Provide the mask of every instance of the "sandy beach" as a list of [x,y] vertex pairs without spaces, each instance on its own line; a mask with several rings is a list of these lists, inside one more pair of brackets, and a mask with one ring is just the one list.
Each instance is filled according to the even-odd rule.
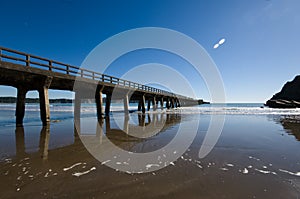
[[[226,115],[226,121],[220,138],[210,154],[201,160],[198,156],[199,150],[208,127],[211,115],[201,114],[199,127],[196,137],[191,145],[176,161],[157,171],[131,174],[113,169],[95,159],[87,150],[74,130],[74,124],[72,118],[52,123],[49,128],[36,125],[25,124],[23,128],[16,128],[12,126],[1,127],[0,133],[2,144],[0,169],[1,173],[0,187],[1,191],[0,198],[142,198],[265,198],[296,198],[300,196],[300,175],[299,171],[300,155],[296,151],[300,149],[299,136],[299,121],[296,116],[266,115]],[[108,126],[101,136],[105,136],[117,146],[126,150],[140,153],[157,150],[168,143],[173,139],[180,124],[195,119],[195,114],[185,114],[171,112],[167,113],[161,113],[166,119],[163,129],[153,137],[145,139],[135,138],[128,135],[116,127],[116,121],[110,119]],[[154,114],[145,114],[145,124],[153,122]],[[129,117],[138,119],[139,114],[133,112]],[[92,117],[87,117],[88,120],[96,119]],[[104,127],[109,120],[104,120]],[[111,162],[116,157],[111,157]]]

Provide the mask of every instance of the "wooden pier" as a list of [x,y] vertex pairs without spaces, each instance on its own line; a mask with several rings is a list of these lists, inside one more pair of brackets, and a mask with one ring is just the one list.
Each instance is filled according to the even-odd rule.
[[[167,109],[183,106],[198,105],[198,100],[156,88],[118,78],[75,66],[25,53],[2,47],[0,47],[0,85],[11,86],[17,88],[16,117],[16,126],[22,126],[25,113],[25,100],[27,91],[37,90],[39,94],[40,108],[40,114],[43,125],[47,125],[50,121],[50,114],[48,90],[51,89],[73,91],[75,92],[74,118],[80,118],[80,113],[81,101],[84,99],[95,99],[97,107],[97,117],[101,118],[110,113],[110,108],[112,100],[123,100],[125,113],[129,112],[129,103],[132,101],[138,102],[138,111],[146,113],[146,104],[149,111],[152,103],[153,111],[159,108],[164,109],[164,103]],[[105,103],[105,107],[103,110],[103,94],[106,94]]]

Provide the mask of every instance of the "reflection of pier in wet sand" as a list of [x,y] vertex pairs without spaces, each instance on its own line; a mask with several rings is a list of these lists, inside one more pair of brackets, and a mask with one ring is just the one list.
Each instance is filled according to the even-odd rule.
[[[82,144],[78,135],[83,136],[88,136],[99,141],[99,144],[102,144],[103,136],[105,136],[113,143],[118,146],[127,150],[129,150],[135,145],[147,141],[151,142],[149,138],[158,134],[175,125],[180,123],[181,119],[180,114],[176,114],[158,113],[151,114],[147,113],[148,114],[138,114],[126,115],[123,117],[123,128],[111,128],[111,123],[114,122],[113,118],[108,117],[99,119],[95,119],[97,127],[94,134],[82,134],[78,129],[74,128],[74,143],[70,145],[50,150],[52,152],[49,152],[50,130],[50,125],[43,126],[40,132],[39,147],[38,153],[43,160],[48,159],[48,153],[55,154],[57,150],[59,151],[67,149],[73,151],[77,147]],[[25,141],[25,136],[24,127],[16,127],[15,133],[16,147],[16,158],[23,158],[29,155],[26,151]],[[130,123],[131,117],[135,117],[139,123],[135,124]],[[149,128],[153,131],[148,131],[147,128]],[[153,133],[154,128],[158,129]]]

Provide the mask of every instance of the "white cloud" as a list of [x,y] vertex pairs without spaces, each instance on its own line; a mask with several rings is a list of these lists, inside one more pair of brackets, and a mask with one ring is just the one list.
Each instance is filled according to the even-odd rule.
[[216,44],[212,47],[215,49],[219,47],[219,44]]
[[225,40],[226,42],[225,38],[223,38],[219,40],[218,43],[216,43],[213,47],[214,49],[218,49],[216,48],[220,47],[220,45],[224,44]]
[[225,42],[225,38],[223,38],[217,43],[220,45],[221,45]]

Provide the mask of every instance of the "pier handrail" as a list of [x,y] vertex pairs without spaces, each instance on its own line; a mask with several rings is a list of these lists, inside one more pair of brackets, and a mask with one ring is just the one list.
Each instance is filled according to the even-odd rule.
[[57,61],[22,52],[3,47],[0,46],[0,61],[14,63],[18,62],[18,64],[22,63],[26,67],[32,67],[42,69],[40,68],[47,70],[69,75],[74,76],[79,76],[81,77],[112,84],[129,88],[134,89],[143,90],[141,91],[151,92],[155,94],[162,95],[175,96],[184,99],[195,100],[192,98],[180,95],[160,89],[149,86],[144,85],[130,81],[122,79],[112,76],[93,71]]

